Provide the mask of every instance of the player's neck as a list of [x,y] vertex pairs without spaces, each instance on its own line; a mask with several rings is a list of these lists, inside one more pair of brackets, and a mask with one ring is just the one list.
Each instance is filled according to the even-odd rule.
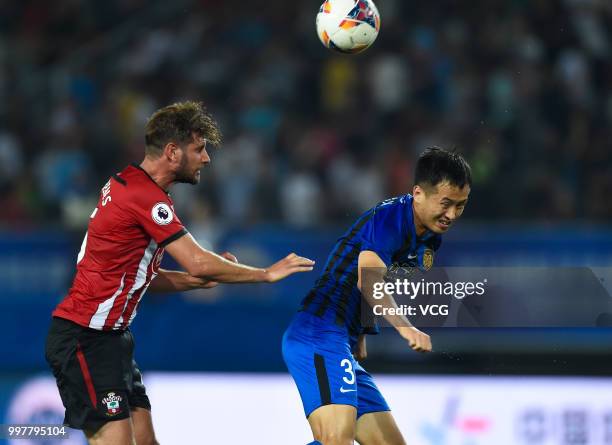
[[426,233],[427,229],[423,223],[421,221],[418,215],[418,213],[413,204],[413,221],[415,228],[415,232],[418,238],[422,236]]
[[160,186],[163,190],[168,191],[170,186],[173,182],[174,176],[172,172],[166,171],[162,168],[156,163],[147,158],[143,158],[145,159],[140,163],[140,167]]

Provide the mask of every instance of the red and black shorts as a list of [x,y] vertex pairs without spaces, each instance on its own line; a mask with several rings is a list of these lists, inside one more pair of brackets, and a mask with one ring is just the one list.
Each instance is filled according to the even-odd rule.
[[142,381],[142,376],[133,358],[134,340],[130,331],[102,331],[86,328],[65,319],[53,317],[46,342],[46,358],[56,379],[62,401],[66,409],[64,424],[74,428],[95,432],[107,422],[130,417],[130,409],[137,407],[151,409],[150,402]]

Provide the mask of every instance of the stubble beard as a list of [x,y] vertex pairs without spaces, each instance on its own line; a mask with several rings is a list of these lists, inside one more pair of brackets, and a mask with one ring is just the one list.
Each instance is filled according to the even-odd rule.
[[175,176],[175,183],[186,183],[190,184],[195,185],[199,183],[199,176],[195,173],[191,173],[188,168],[187,163],[184,157],[179,169]]

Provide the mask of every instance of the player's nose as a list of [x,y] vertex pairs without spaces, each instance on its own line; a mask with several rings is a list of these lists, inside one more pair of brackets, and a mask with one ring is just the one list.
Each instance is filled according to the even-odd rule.
[[446,218],[451,221],[455,220],[457,217],[457,211],[455,207],[451,207],[446,211],[445,216]]
[[201,156],[201,161],[203,164],[207,164],[211,161],[209,156],[207,152],[204,150],[203,149]]

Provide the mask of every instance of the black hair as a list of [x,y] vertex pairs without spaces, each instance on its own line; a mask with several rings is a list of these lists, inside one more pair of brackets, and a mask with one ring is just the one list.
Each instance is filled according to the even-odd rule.
[[415,184],[424,187],[436,187],[440,182],[448,181],[450,185],[460,188],[462,188],[466,185],[472,186],[471,168],[464,158],[458,153],[453,150],[449,151],[438,147],[429,147],[419,156],[415,170]]

